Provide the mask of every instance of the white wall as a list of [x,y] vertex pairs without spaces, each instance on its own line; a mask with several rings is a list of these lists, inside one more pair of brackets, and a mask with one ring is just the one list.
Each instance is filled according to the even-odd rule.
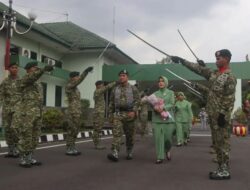
[[87,77],[84,80],[78,87],[81,93],[81,98],[88,99],[90,102],[90,107],[93,108],[94,106],[93,95],[95,88],[95,82],[102,79],[102,66],[104,62],[103,56],[99,59],[97,59],[99,55],[95,53],[82,53],[80,54],[76,54],[65,56],[63,59],[63,68],[67,70],[74,71],[83,72],[87,67],[91,66],[95,67],[94,68],[93,72],[89,73]]
[[[56,60],[59,60],[63,62],[62,68],[71,71],[76,71],[83,72],[87,67],[92,66],[94,67],[94,71],[88,75],[82,83],[78,87],[81,93],[81,98],[88,99],[90,102],[90,107],[94,107],[93,95],[95,88],[95,82],[102,79],[102,67],[103,63],[110,64],[114,64],[108,59],[104,59],[104,57],[97,59],[100,54],[96,53],[87,53],[63,54],[52,48],[43,45],[35,41],[28,39],[21,35],[14,35],[11,41],[11,43],[19,47],[23,47],[37,53],[37,57],[38,61],[41,61],[41,56],[45,55]],[[62,105],[64,108],[67,104],[65,93],[65,86],[67,81],[62,80],[55,77],[52,77],[48,75],[44,75],[40,81],[47,83],[47,93],[46,106],[55,106],[55,86],[57,85],[63,87],[62,92]],[[0,56],[4,61],[5,44],[1,43],[0,48],[1,51]],[[1,40],[4,41],[5,36],[1,36]],[[1,71],[0,76],[3,75]]]
[[[12,43],[16,45],[17,46],[26,48],[37,53],[37,60],[40,61],[41,61],[41,57],[42,55],[46,55],[48,57],[52,58],[56,60],[61,60],[62,54],[55,50],[55,49],[42,45],[42,44],[32,40],[28,39],[23,36],[17,35],[15,35],[12,39]],[[41,77],[40,82],[45,82],[47,85],[47,91],[46,106],[55,106],[55,87],[56,85],[64,87],[66,83],[66,81],[59,79],[55,77],[50,76],[47,74],[45,74]],[[62,90],[62,106],[65,106],[65,103],[64,98],[65,100],[64,90]]]
[[43,45],[40,43],[33,40],[28,39],[21,35],[14,35],[12,39],[12,44],[14,44],[19,47],[22,47],[28,49],[37,53],[37,60],[40,61],[41,61],[41,56],[44,55],[45,55],[52,58],[56,60],[60,60],[62,56],[63,55],[54,49],[50,47]]
[[[23,47],[31,50],[37,53],[37,57],[38,61],[41,61],[41,55],[45,55],[54,59],[59,60],[61,59],[62,55],[62,54],[55,50],[49,47],[42,45],[39,43],[35,41],[26,38],[22,35],[14,34],[11,40],[11,44],[13,44],[19,47]],[[40,82],[44,82],[47,83],[47,94],[46,105],[49,106],[55,106],[55,87],[56,85],[61,86],[63,87],[62,94],[62,106],[65,106],[65,102],[64,87],[66,83],[67,82],[63,80],[55,77],[53,77],[46,74],[41,77]],[[0,54],[1,66],[0,79],[3,79],[5,74],[1,71],[4,71],[4,63],[5,47],[5,43],[0,43]],[[0,31],[0,40],[1,42],[5,42],[5,36],[2,31],[1,33]],[[24,69],[20,69],[20,76],[23,76],[25,73]]]
[[55,105],[55,92],[56,86],[62,86],[62,107],[64,107],[66,106],[65,99],[65,93],[64,86],[66,85],[66,81],[52,76],[47,75],[49,74],[45,74],[41,77],[40,81],[46,83],[47,85],[47,93],[46,106],[50,106],[54,107]]

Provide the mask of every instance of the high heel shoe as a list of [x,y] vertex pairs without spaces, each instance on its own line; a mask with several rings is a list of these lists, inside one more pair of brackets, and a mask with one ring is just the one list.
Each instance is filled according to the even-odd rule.
[[156,164],[162,164],[163,162],[163,160],[161,159],[157,159],[155,163]]
[[170,161],[171,159],[171,153],[169,152],[167,152],[166,155],[167,160]]

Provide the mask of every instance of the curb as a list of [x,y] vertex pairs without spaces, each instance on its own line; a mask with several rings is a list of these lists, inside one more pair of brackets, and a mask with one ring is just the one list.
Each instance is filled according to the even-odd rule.
[[[64,141],[66,138],[66,134],[62,133],[58,133],[60,134],[51,134],[41,135],[39,138],[39,143],[55,142],[60,141]],[[79,132],[77,136],[77,140],[78,139],[90,138],[91,137],[93,133],[92,129],[91,131],[87,131]],[[105,136],[112,135],[112,130],[110,129],[105,129],[101,131],[101,136]],[[8,144],[7,146],[6,141],[0,141],[0,148],[7,147],[8,147]]]

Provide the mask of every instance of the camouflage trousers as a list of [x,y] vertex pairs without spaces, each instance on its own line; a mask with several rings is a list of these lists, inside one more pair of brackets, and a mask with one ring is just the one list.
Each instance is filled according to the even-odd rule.
[[[231,131],[230,124],[230,120],[227,120],[224,128],[219,127],[217,124],[217,119],[211,119],[211,122],[212,134],[214,141],[214,149],[216,153],[219,166],[226,164],[228,167],[229,165],[229,161],[230,143],[230,135]],[[214,117],[212,118],[216,118],[218,117]]]
[[247,122],[248,134],[250,134],[250,118],[247,118]]
[[100,143],[100,134],[102,129],[104,125],[105,118],[104,117],[104,112],[99,112],[101,113],[95,113],[94,116],[93,134],[92,136],[93,142],[96,146],[97,145]]
[[39,138],[41,134],[41,128],[42,124],[40,108],[35,111],[31,109],[29,109],[33,111],[26,112],[28,111],[25,111],[21,113],[14,114],[13,121],[12,123],[15,130],[15,134],[19,137],[18,145],[17,147],[21,155],[32,153],[36,148],[39,142]]
[[68,116],[68,125],[67,129],[66,144],[67,147],[71,146],[75,146],[75,144],[77,137],[78,134],[80,129],[80,114],[73,113],[69,113]]
[[[217,125],[217,121],[216,120],[212,121],[211,117],[209,117],[209,121],[210,125],[208,126],[210,126],[211,134],[212,146],[214,150],[215,144],[215,131],[216,133],[215,128],[217,127],[213,127],[215,126],[219,127]],[[213,122],[213,125],[212,124]]]
[[143,112],[139,112],[138,125],[137,124],[139,134],[142,136],[143,136],[148,133],[148,113],[146,112],[147,113]]
[[9,146],[16,146],[18,142],[18,138],[17,134],[16,134],[14,129],[17,128],[12,124],[13,120],[14,112],[5,110],[3,108],[2,117],[2,123],[5,133],[5,138],[6,142],[8,145]]
[[134,145],[135,129],[135,118],[130,118],[127,116],[127,112],[121,112],[123,113],[115,114],[114,113],[113,120],[113,138],[112,145],[111,149],[114,150],[115,148],[118,152],[120,149],[122,139],[123,131],[124,131],[125,136],[126,140],[126,144],[127,150],[131,151],[132,150]]

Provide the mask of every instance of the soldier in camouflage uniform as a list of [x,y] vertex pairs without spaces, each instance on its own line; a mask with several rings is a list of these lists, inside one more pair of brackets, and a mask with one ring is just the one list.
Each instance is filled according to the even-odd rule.
[[112,121],[113,127],[113,135],[112,148],[111,146],[112,153],[108,154],[108,159],[115,162],[119,160],[119,154],[123,131],[122,133],[123,129],[126,137],[127,160],[132,160],[132,150],[134,145],[135,127],[136,114],[138,110],[140,99],[138,90],[135,86],[128,84],[128,74],[127,70],[123,70],[119,72],[119,85],[114,88],[111,93],[109,109],[109,117],[112,117],[113,123]]
[[17,148],[18,138],[13,131],[13,129],[11,126],[13,115],[15,111],[14,107],[17,102],[20,101],[21,95],[17,90],[17,80],[19,79],[18,72],[18,64],[16,63],[10,63],[9,69],[9,74],[8,78],[4,79],[1,84],[0,87],[0,100],[3,106],[2,111],[2,119],[3,127],[5,131],[5,138],[8,145],[8,150],[9,148],[8,154],[4,157],[11,157],[15,158],[19,156],[19,154]]
[[45,71],[52,71],[53,67],[48,65],[41,69],[37,67],[38,62],[33,61],[26,64],[25,68],[27,73],[23,78],[17,81],[17,85],[18,91],[22,94],[20,102],[14,107],[15,111],[13,119],[12,126],[19,138],[18,144],[18,148],[20,152],[20,156],[21,160],[19,165],[23,167],[30,167],[33,165],[40,165],[42,163],[33,158],[33,153],[36,148],[38,144],[38,140],[40,135],[41,127],[43,94],[42,93],[42,88],[41,84],[36,81],[42,76]]
[[104,149],[105,147],[100,145],[100,133],[104,124],[105,104],[104,97],[104,93],[108,91],[110,89],[115,86],[116,82],[109,83],[105,87],[103,81],[98,81],[94,84],[96,85],[96,89],[94,93],[94,100],[95,104],[94,111],[94,124],[93,129],[94,127],[92,138],[96,149]]
[[179,62],[191,70],[204,77],[208,80],[209,89],[206,108],[209,116],[211,126],[214,130],[215,150],[217,155],[218,165],[218,169],[214,171],[209,173],[210,179],[230,179],[229,165],[230,137],[230,121],[231,115],[233,108],[235,99],[236,79],[232,73],[230,69],[229,65],[231,58],[231,53],[228,49],[223,49],[215,52],[216,63],[218,70],[214,71],[208,68],[197,65],[198,64],[191,63],[181,58],[176,56],[172,56],[171,58],[173,62],[177,63]]
[[[192,83],[191,86],[195,89],[203,94],[203,98],[206,100],[210,90],[208,87],[198,83]],[[215,154],[215,149],[214,151],[215,143],[215,132],[214,127],[213,127],[210,125],[209,124],[211,132],[212,145],[210,146],[211,148],[210,152],[211,154]],[[213,162],[217,162],[217,158],[213,158]],[[209,115],[208,116],[209,118]]]
[[73,156],[80,155],[81,153],[80,152],[76,150],[75,143],[80,127],[81,106],[81,99],[80,92],[77,87],[93,69],[93,67],[89,67],[83,71],[81,75],[80,74],[80,73],[75,71],[70,73],[70,78],[65,88],[65,92],[68,100],[68,124],[66,143],[66,155]]

